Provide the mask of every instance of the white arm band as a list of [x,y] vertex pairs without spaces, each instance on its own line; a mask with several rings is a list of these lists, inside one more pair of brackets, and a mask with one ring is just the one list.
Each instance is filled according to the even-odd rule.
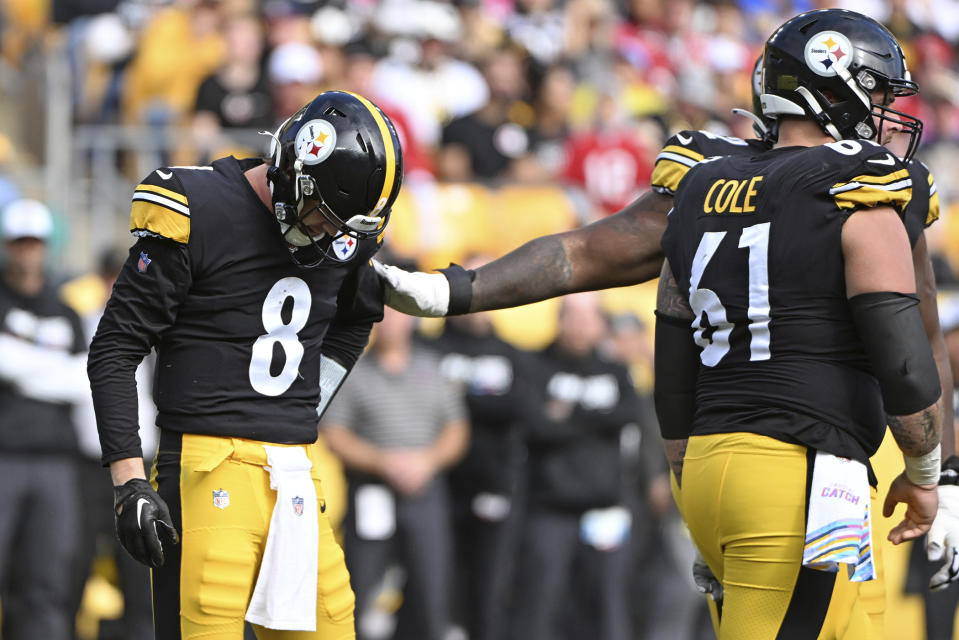
[[940,475],[941,465],[941,445],[937,444],[935,448],[926,454],[917,457],[903,456],[905,464],[905,473],[909,480],[915,484],[920,485],[931,485],[938,484]]

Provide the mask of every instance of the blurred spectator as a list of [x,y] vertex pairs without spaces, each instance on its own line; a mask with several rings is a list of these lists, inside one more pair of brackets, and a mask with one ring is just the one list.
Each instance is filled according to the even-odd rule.
[[[562,4],[554,0],[516,0],[514,12],[506,21],[507,32],[511,40],[528,51],[535,61],[545,67],[558,61],[563,53],[567,27]],[[575,4],[576,0],[570,3]]]
[[[625,501],[620,450],[621,431],[637,416],[637,396],[624,365],[602,358],[596,351],[608,331],[596,292],[563,297],[556,340],[533,362],[529,385],[538,407],[528,421],[528,505],[519,557],[510,637],[514,640],[551,640],[555,638],[589,637],[605,640],[630,640],[632,636],[628,593],[631,516]],[[582,579],[574,592],[589,601],[581,603],[582,618],[571,623],[565,618],[571,609],[564,604],[570,596],[574,568],[580,566]],[[564,633],[571,627],[580,629],[580,633]]]
[[226,48],[224,64],[213,74],[206,77],[199,86],[193,117],[194,142],[205,154],[197,160],[201,164],[208,159],[222,156],[219,150],[228,145],[229,141],[223,137],[223,129],[240,128],[272,131],[275,127],[273,100],[269,83],[263,71],[264,34],[261,20],[253,14],[241,14],[228,18],[223,29]]
[[162,126],[182,122],[192,112],[200,83],[221,64],[224,54],[224,41],[219,31],[221,18],[219,2],[215,0],[181,0],[161,11],[144,27],[137,50],[126,77],[123,101],[124,120],[129,123]]
[[[525,389],[527,355],[497,336],[488,313],[475,313],[447,318],[442,334],[430,344],[442,352],[441,369],[444,376],[465,388],[472,437],[466,457],[450,472],[456,531],[458,606],[470,640],[500,640],[505,637],[508,605],[516,555],[522,506],[521,487],[525,448],[523,443],[524,423],[530,398]],[[467,268],[485,263],[486,259],[471,258],[463,262]]]
[[451,119],[474,112],[485,104],[489,97],[489,90],[483,77],[473,65],[455,57],[456,44],[462,34],[462,20],[453,5],[431,0],[388,0],[378,5],[373,24],[382,33],[393,36],[389,53],[377,66],[372,82],[373,94],[402,108],[419,143],[433,149],[439,145],[442,125]]
[[268,64],[268,74],[273,97],[273,119],[276,127],[287,117],[297,112],[301,105],[306,104],[316,95],[323,76],[323,66],[319,53],[313,45],[299,42],[288,42],[279,45],[270,54]]
[[564,153],[565,142],[570,130],[570,114],[576,83],[574,75],[567,65],[557,64],[547,69],[537,85],[533,103],[535,119],[526,132],[529,142],[529,153],[516,162],[514,174],[518,179],[527,182],[543,182],[555,180],[559,175],[565,162]]
[[311,13],[318,3],[311,0],[263,0],[261,4],[263,14],[267,21],[267,29],[268,47],[272,49],[289,42],[312,43]]
[[71,418],[71,402],[90,392],[83,379],[85,340],[79,317],[58,297],[46,274],[47,242],[54,228],[50,210],[38,201],[20,199],[5,206],[0,217],[4,261],[0,273],[0,495],[0,598],[3,604],[2,636],[10,640],[69,640],[73,635],[75,610],[70,606],[79,603],[71,577],[78,558],[82,517],[76,463],[78,445]]
[[[77,430],[79,448],[78,475],[82,503],[85,507],[82,525],[75,534],[80,543],[76,575],[78,596],[82,594],[97,558],[110,560],[115,567],[117,587],[122,595],[123,613],[119,620],[100,621],[100,635],[118,640],[136,640],[152,637],[153,629],[150,571],[122,549],[116,537],[112,505],[113,485],[108,475],[103,473],[100,446],[91,394],[87,392],[74,409],[73,417]],[[127,254],[109,248],[101,253],[95,272],[72,279],[60,287],[61,296],[80,316],[84,329],[86,345],[92,339],[118,274]],[[144,466],[148,474],[157,447],[158,433],[155,425],[156,409],[152,396],[152,371],[156,360],[152,355],[138,365],[136,374],[140,429],[139,433],[145,457]]]
[[119,118],[122,92],[126,69],[134,52],[135,41],[133,32],[118,13],[103,13],[94,17],[76,19],[70,25],[68,31],[68,49],[71,57],[72,71],[77,81],[73,83],[75,109],[78,121],[105,124],[115,123]]
[[583,217],[588,221],[620,210],[649,188],[649,179],[653,165],[650,150],[638,130],[626,117],[615,96],[609,93],[604,93],[599,96],[594,126],[588,130],[568,137],[565,149],[566,162],[563,173],[566,183],[584,194],[587,199],[587,208]]
[[410,180],[425,179],[431,180],[433,176],[432,160],[428,151],[414,135],[403,109],[377,95],[372,86],[372,82],[377,63],[377,58],[369,43],[362,39],[345,46],[344,51],[346,57],[344,75],[344,88],[364,96],[370,96],[392,121],[403,150],[403,160],[404,182],[409,186]]
[[454,119],[443,128],[438,164],[439,178],[451,181],[489,180],[504,177],[508,174],[512,162],[529,152],[529,140],[525,130],[532,122],[532,109],[523,101],[528,92],[525,79],[525,65],[521,52],[511,48],[501,48],[491,53],[483,65],[484,76],[489,88],[489,98],[485,105],[473,113]]
[[453,539],[446,470],[463,456],[470,437],[462,393],[440,375],[438,355],[413,341],[414,318],[386,307],[383,321],[375,326],[368,352],[360,359],[322,419],[321,432],[331,450],[343,460],[348,475],[349,503],[343,544],[356,598],[357,638],[389,638],[376,623],[381,620],[375,599],[389,567],[398,560],[407,578],[395,637],[422,640],[443,640],[451,625]]

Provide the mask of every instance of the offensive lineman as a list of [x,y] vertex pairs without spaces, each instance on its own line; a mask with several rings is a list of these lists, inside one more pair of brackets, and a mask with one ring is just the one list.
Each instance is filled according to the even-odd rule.
[[[662,242],[666,257],[657,298],[657,411],[664,434],[671,439],[670,463],[682,485],[683,512],[697,546],[726,590],[719,638],[830,637],[871,638],[871,622],[856,597],[833,597],[849,590],[846,572],[816,570],[848,561],[835,559],[842,550],[858,571],[871,556],[868,534],[853,545],[833,532],[851,522],[836,512],[828,487],[842,486],[844,499],[859,505],[858,526],[868,533],[868,458],[878,447],[887,421],[904,456],[906,471],[892,483],[883,511],[888,518],[896,502],[907,503],[906,519],[889,533],[894,544],[926,532],[936,513],[940,458],[940,387],[935,363],[919,312],[909,239],[900,216],[912,192],[908,170],[886,149],[870,141],[887,126],[910,133],[913,151],[922,124],[888,106],[896,96],[915,94],[899,45],[888,31],[870,18],[849,11],[820,9],[790,19],[766,42],[763,111],[780,119],[777,148],[758,156],[718,158],[698,164],[685,175]],[[823,529],[813,515],[821,512]]]
[[[573,292],[638,284],[658,277],[663,255],[659,242],[680,181],[690,167],[707,158],[731,155],[754,155],[768,150],[775,139],[775,131],[758,131],[762,140],[743,140],[697,131],[682,131],[669,138],[657,159],[651,180],[653,188],[617,214],[568,232],[539,237],[487,264],[467,272],[455,265],[439,270],[442,274],[410,273],[373,261],[386,286],[386,304],[417,316],[444,316],[518,306]],[[934,278],[923,229],[938,218],[939,204],[931,174],[920,161],[910,158],[906,164],[913,183],[913,196],[902,214],[911,244],[920,309],[936,362],[942,388],[952,388],[952,376],[938,319]],[[931,583],[933,589],[944,588],[959,578],[959,486],[940,486],[942,513],[929,540],[930,557],[941,557],[945,563]],[[955,450],[953,429],[947,428],[942,432],[943,468],[951,472],[943,476],[944,482],[956,483],[959,456],[951,455]],[[759,112],[757,84],[758,75],[754,72],[754,108]],[[951,397],[943,396],[943,415],[950,415]]]

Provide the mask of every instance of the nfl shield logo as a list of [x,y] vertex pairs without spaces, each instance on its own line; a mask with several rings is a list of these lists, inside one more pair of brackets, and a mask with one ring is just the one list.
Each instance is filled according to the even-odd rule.
[[302,516],[304,509],[304,499],[298,496],[292,497],[293,510],[296,516]]
[[147,252],[141,252],[139,258],[137,265],[138,271],[142,273],[146,272],[148,267],[152,260],[148,256]]
[[230,503],[229,492],[223,489],[213,490],[213,505],[220,509],[224,509],[229,506]]

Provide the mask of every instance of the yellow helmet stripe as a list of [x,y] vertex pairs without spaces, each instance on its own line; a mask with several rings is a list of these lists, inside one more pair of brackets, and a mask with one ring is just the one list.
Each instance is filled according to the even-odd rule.
[[396,170],[396,152],[390,130],[383,115],[376,106],[363,96],[351,92],[347,92],[359,100],[370,112],[379,129],[384,144],[386,159],[386,173],[381,194],[374,209],[374,213],[379,213],[385,205],[393,188]]

